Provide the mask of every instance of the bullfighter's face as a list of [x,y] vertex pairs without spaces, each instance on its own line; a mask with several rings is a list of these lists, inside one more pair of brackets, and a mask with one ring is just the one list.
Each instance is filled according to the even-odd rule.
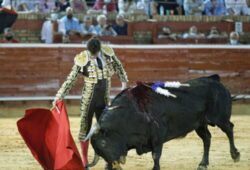
[[117,133],[111,131],[107,131],[100,129],[100,131],[96,134],[92,136],[91,141],[93,147],[96,153],[105,159],[105,161],[106,161],[114,166],[119,166],[120,163],[124,164],[125,162],[126,148],[124,142],[120,136],[119,138],[119,134],[115,134]]

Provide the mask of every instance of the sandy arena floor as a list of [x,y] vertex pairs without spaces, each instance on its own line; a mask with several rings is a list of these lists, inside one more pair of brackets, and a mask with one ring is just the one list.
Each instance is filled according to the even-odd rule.
[[[228,141],[224,133],[219,128],[210,128],[212,136],[212,140],[210,152],[210,165],[208,169],[213,170],[250,170],[250,116],[233,116],[232,120],[235,125],[235,139],[236,145],[241,153],[241,159],[239,163],[234,163],[231,158],[229,152],[229,146]],[[0,170],[38,170],[42,169],[32,156],[30,152],[24,143],[19,134],[16,127],[16,122],[18,118],[0,118]],[[161,160],[161,166],[163,170],[195,170],[201,159],[203,150],[202,142],[195,133],[190,133],[186,138],[174,140],[167,143],[165,142],[163,154]],[[124,170],[150,170],[153,164],[150,153],[138,157],[134,151],[130,151],[128,156],[126,165],[123,166]],[[78,126],[79,118],[75,117],[70,117],[71,129],[74,137],[77,137]],[[91,170],[102,170],[104,166],[104,162],[102,159],[95,168]],[[92,148],[90,151],[90,160],[94,154]]]

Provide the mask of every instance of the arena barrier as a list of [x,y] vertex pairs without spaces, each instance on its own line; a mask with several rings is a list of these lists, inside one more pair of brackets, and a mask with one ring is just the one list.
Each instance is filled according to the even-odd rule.
[[[234,46],[228,45],[111,45],[114,49],[116,54],[121,60],[128,74],[130,81],[130,86],[134,86],[136,81],[154,81],[158,80],[165,81],[183,81],[194,78],[214,74],[219,74],[223,83],[227,86],[232,93],[237,95],[239,94],[243,95],[245,99],[249,99],[250,89],[250,45],[244,45]],[[86,46],[82,44],[53,44],[49,45],[43,44],[0,44],[0,99],[1,101],[32,100],[51,100],[65,79],[73,64],[74,55],[85,49]],[[75,86],[71,91],[67,99],[79,99],[81,94],[82,78],[79,78]],[[119,90],[120,83],[115,75],[113,82],[112,95],[116,94]]]

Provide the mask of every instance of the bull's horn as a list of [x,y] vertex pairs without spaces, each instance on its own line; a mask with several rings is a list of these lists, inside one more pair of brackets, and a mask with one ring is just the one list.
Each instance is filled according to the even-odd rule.
[[88,163],[87,167],[91,167],[95,166],[98,162],[100,157],[98,157],[100,156],[95,153],[93,161],[89,164]]
[[88,134],[84,140],[85,141],[89,140],[93,135],[94,134],[98,133],[98,132],[100,129],[100,127],[98,123],[96,123],[96,124],[92,126]]
[[120,107],[121,106],[110,106],[112,107],[107,107],[107,110],[110,110],[108,111],[113,110]]

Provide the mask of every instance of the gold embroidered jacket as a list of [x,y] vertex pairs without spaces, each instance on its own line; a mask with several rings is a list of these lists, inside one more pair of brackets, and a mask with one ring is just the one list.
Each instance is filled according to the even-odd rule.
[[84,77],[85,86],[87,86],[95,84],[98,82],[98,79],[106,79],[110,81],[111,77],[115,72],[117,74],[121,82],[128,82],[127,74],[126,73],[121,63],[117,57],[116,56],[112,48],[108,46],[102,45],[101,50],[103,60],[104,58],[105,64],[102,70],[98,68],[99,67],[95,64],[95,60],[91,59],[89,51],[85,50],[75,56],[74,61],[74,66],[73,66],[71,71],[66,80],[61,87],[57,93],[53,103],[58,99],[62,99],[67,95],[74,84],[77,78],[78,74],[82,74]]

